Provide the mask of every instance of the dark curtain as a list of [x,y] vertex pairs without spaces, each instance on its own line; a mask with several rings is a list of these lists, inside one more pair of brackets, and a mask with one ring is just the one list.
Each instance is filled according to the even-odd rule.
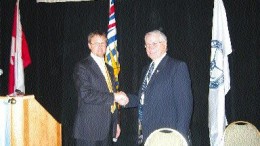
[[[205,0],[194,1],[190,0],[115,0],[118,46],[120,57],[121,70],[119,78],[120,84],[120,89],[128,93],[137,92],[142,67],[150,61],[145,52],[143,39],[146,32],[155,29],[161,29],[168,37],[168,55],[183,60],[188,64],[192,81],[192,86],[194,98],[194,108],[191,127],[193,146],[209,146],[208,125],[208,96],[209,74],[210,48],[212,21],[213,1]],[[92,2],[72,2],[47,4],[49,3],[39,3],[29,0],[20,0],[21,19],[31,55],[32,63],[25,71],[26,94],[35,94],[36,99],[62,124],[62,137],[64,146],[70,146],[75,143],[71,137],[77,102],[77,98],[72,79],[72,74],[75,63],[89,54],[87,46],[87,36],[89,32],[99,29],[106,32],[108,21],[108,0],[99,0]],[[260,42],[259,15],[260,2],[256,0],[242,1],[244,0],[232,1],[224,0],[226,9],[233,52],[229,57],[231,76],[231,89],[226,98],[226,104],[228,121],[244,120],[252,123],[260,129],[260,63]],[[13,12],[15,0],[2,0],[1,5],[1,47],[0,51],[1,59],[0,67],[5,71],[1,78],[1,95],[7,95],[8,69],[10,50]],[[133,140],[136,135],[136,126],[137,110],[133,109],[122,109],[121,113],[122,133],[117,145],[133,145]]]

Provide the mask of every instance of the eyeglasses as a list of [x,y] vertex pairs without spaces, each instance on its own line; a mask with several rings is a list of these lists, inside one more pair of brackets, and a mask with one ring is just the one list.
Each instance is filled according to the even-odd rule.
[[154,46],[157,46],[164,41],[160,41],[158,42],[154,42],[147,44],[145,44],[146,49],[148,47]]
[[94,43],[90,43],[91,45],[96,46],[106,46],[108,44],[105,42],[100,42],[102,43],[96,42]]

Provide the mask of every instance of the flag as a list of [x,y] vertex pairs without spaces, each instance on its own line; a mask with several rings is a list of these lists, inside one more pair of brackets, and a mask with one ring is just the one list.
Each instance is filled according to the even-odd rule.
[[14,94],[16,89],[20,90],[21,92],[25,93],[24,76],[24,68],[28,66],[31,62],[27,43],[25,37],[24,33],[23,33],[21,24],[20,20],[19,1],[20,0],[17,0],[14,11],[14,15],[12,32],[11,49],[10,59],[9,72],[9,77],[8,94]]
[[229,33],[226,14],[223,2],[222,0],[214,0],[213,19],[212,35],[211,46],[210,74],[209,95],[209,122],[208,124],[209,128],[210,146],[223,146],[224,144],[223,138],[225,127],[228,124],[226,119],[225,108],[225,96],[230,89],[230,78],[229,67],[228,56],[232,51],[231,43]]
[[116,24],[115,13],[114,0],[110,0],[109,9],[109,17],[108,32],[107,36],[108,42],[107,50],[106,51],[105,60],[109,65],[113,67],[114,71],[114,75],[116,80],[116,87],[118,90],[119,84],[118,77],[120,70],[119,58],[119,54],[117,48],[117,35]]

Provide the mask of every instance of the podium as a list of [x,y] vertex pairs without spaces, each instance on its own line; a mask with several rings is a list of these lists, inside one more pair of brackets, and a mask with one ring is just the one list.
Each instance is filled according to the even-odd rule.
[[[61,146],[61,124],[54,119],[48,112],[48,111],[43,108],[34,97],[33,94],[29,96],[17,97],[10,98],[12,97],[0,97],[1,104],[0,105],[0,115],[1,123],[0,127],[4,129],[0,131],[0,136],[2,137],[2,141],[0,145],[9,146],[7,145],[16,146]],[[1,137],[0,140],[1,141]]]

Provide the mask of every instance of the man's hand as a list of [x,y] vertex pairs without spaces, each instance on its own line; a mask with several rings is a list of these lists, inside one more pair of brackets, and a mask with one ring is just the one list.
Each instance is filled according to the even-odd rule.
[[120,91],[121,92],[114,93],[115,103],[116,101],[119,105],[124,106],[127,104],[128,104],[129,100],[127,96],[124,92]]

